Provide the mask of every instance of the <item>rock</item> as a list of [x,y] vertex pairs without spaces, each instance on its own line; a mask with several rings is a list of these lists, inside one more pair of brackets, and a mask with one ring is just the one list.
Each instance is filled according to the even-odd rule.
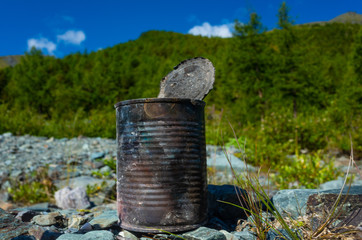
[[33,217],[32,221],[38,225],[43,226],[47,226],[54,225],[58,223],[62,220],[62,215],[58,212],[51,212],[51,213],[44,215],[38,215],[34,217]]
[[[318,213],[330,212],[340,193],[335,191],[331,190],[329,191],[325,191],[322,193],[310,195],[307,202],[307,214]],[[342,220],[348,215],[352,213],[355,210],[362,208],[362,186],[358,187],[351,187],[351,190],[347,193],[342,194],[342,197],[337,209],[343,208],[337,219]]]
[[6,138],[13,136],[14,135],[10,132],[5,132],[7,133],[3,133],[2,135],[5,139]]
[[104,230],[100,230],[98,231],[92,231],[85,234],[79,239],[83,240],[114,240],[114,236],[111,232]]
[[88,185],[91,186],[96,186],[94,185],[102,186],[102,182],[106,182],[107,186],[115,185],[115,181],[111,180],[107,180],[107,181],[88,176],[82,176],[80,177],[72,178],[68,180],[60,181],[55,184],[58,188],[62,188],[66,186],[70,186],[68,187],[73,188],[81,187],[85,189],[86,189]]
[[123,239],[128,240],[138,240],[138,238],[133,234],[126,230],[124,230],[122,231],[117,235]]
[[[294,189],[292,190],[283,190],[279,191],[273,196],[272,200],[274,207],[278,210],[280,214],[285,217],[289,216],[295,219],[299,216],[303,216],[307,214],[307,202],[309,201],[309,197],[315,194],[321,195],[319,199],[326,199],[322,195],[329,194],[339,194],[340,189],[323,190],[309,189]],[[355,186],[350,189],[348,195],[357,195],[360,197],[362,193],[362,186]],[[310,205],[316,209],[315,203],[311,202]],[[345,188],[342,194],[347,194],[347,188]],[[352,198],[356,200],[356,196]]]
[[236,236],[224,230],[220,230],[221,233],[225,235],[226,239],[227,240],[239,240]]
[[91,205],[89,201],[88,197],[84,188],[80,187],[76,187],[75,189],[71,189],[70,187],[66,187],[57,191],[55,194],[55,198],[57,206],[63,209],[86,209],[90,207]]
[[32,226],[29,230],[29,234],[33,236],[36,240],[41,240],[45,239],[50,240],[54,240],[58,238],[61,234],[61,233],[56,232],[52,232],[47,230],[42,227],[38,226]]
[[225,153],[221,147],[209,145],[207,147],[207,167],[215,169],[219,175],[217,180],[220,182],[229,182],[233,180],[234,176],[231,169],[230,162],[236,174],[241,175],[247,171],[251,172],[255,172],[256,168],[250,165],[246,165],[244,161],[231,154],[229,149],[227,151],[228,157],[226,157]]
[[22,235],[11,239],[12,240],[38,240],[33,236]]
[[18,213],[16,217],[17,219],[22,221],[23,222],[30,222],[34,216],[39,215],[39,213],[35,211],[31,210],[26,210],[28,211],[24,211],[18,212]]
[[80,231],[85,232],[87,232],[93,230],[93,228],[91,224],[87,222],[87,223],[84,224],[80,229]]
[[24,223],[17,219],[12,215],[8,213],[2,209],[0,209],[0,239],[3,240],[9,240],[16,237],[24,234],[27,233],[31,225],[27,223]]
[[118,222],[118,215],[116,210],[112,210],[114,211],[108,211],[104,212],[98,216],[94,217],[89,223],[96,229],[101,229],[108,228],[112,226]]
[[0,192],[0,202],[8,202],[10,200],[10,196],[9,196],[8,192]]
[[232,232],[232,233],[237,239],[242,240],[257,240],[257,237],[252,233],[248,231],[243,231],[241,232]]
[[[337,228],[341,227],[348,226],[362,227],[362,208],[359,208],[355,210],[348,216],[336,226]],[[340,232],[342,231],[337,231]]]
[[104,157],[105,156],[105,152],[95,152],[91,154],[90,159],[93,160],[99,159]]
[[[280,234],[274,230],[269,230],[266,237],[266,240],[277,240],[282,239],[289,240],[293,240],[296,238],[293,238],[289,235],[287,231],[283,229],[278,229],[278,231],[282,234]],[[301,236],[298,236],[297,234],[295,235],[299,237]],[[303,238],[299,238],[301,239]]]
[[[340,176],[337,180],[333,180],[322,184],[319,186],[320,189],[325,190],[334,189],[338,189],[342,188],[344,183],[344,179],[341,177]],[[362,186],[362,180],[356,180],[350,185],[355,186]]]
[[57,240],[79,240],[83,239],[83,235],[81,234],[75,234],[65,233],[67,234],[63,234],[58,237]]
[[212,229],[204,227],[201,227],[193,231],[182,234],[182,237],[188,240],[226,240],[226,236],[222,233],[214,229]]
[[39,204],[35,204],[30,206],[19,208],[14,209],[14,211],[18,212],[25,211],[33,211],[42,212],[46,212],[50,211],[49,208],[50,208],[50,204],[48,203],[37,203]]
[[77,215],[72,215],[69,219],[68,224],[68,228],[72,228],[79,229],[81,225],[85,224],[86,223],[88,218],[86,217],[81,216]]
[[248,208],[248,205],[243,199],[247,198],[247,194],[246,191],[238,187],[231,185],[224,185],[220,186],[216,185],[208,185],[208,209],[209,219],[216,217],[224,222],[230,226],[235,227],[239,219],[247,219],[247,216],[244,210],[235,206],[225,203],[219,201],[223,201],[227,202]]

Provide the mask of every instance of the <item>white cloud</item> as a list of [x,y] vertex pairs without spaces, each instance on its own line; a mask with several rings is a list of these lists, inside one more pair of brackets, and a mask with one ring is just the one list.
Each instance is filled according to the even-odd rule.
[[195,26],[188,31],[189,34],[205,36],[211,37],[214,36],[218,37],[227,38],[232,37],[232,33],[231,30],[233,26],[233,24],[227,24],[212,26],[207,22],[205,22],[200,26]]
[[50,41],[46,38],[38,38],[40,39],[31,38],[30,40],[29,38],[27,42],[28,46],[28,50],[31,50],[32,47],[34,47],[38,49],[45,50],[43,49],[47,50],[48,54],[53,55],[53,53],[56,49],[57,45],[51,41]]
[[57,35],[58,42],[59,41],[63,41],[66,43],[70,43],[76,45],[80,45],[80,43],[84,41],[86,38],[86,37],[83,31],[79,31],[69,30],[68,31],[61,35]]

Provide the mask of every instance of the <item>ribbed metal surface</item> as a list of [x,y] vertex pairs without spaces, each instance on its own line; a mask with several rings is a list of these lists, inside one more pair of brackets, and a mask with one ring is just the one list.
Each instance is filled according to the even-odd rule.
[[124,101],[116,104],[117,120],[117,140],[118,144],[117,161],[117,190],[118,212],[122,228],[133,231],[146,232],[159,232],[163,230],[173,232],[184,231],[196,228],[205,222],[207,217],[206,186],[206,159],[204,121],[204,102],[187,99],[159,98],[161,99],[141,99]]

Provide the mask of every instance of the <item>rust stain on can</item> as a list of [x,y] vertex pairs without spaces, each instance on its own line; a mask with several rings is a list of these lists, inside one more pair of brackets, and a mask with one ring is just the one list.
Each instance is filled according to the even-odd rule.
[[118,211],[121,227],[128,230],[140,232],[161,232],[160,230],[175,232],[185,231],[197,228],[206,222],[207,216],[206,149],[205,144],[204,109],[205,103],[199,100],[168,98],[156,98],[154,99],[140,99],[123,101],[116,104],[117,124],[117,197]]

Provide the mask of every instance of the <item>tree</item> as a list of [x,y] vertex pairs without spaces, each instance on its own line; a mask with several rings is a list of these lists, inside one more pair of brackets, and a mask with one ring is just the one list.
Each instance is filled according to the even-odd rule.
[[280,7],[277,14],[278,18],[278,24],[279,28],[283,29],[287,29],[293,26],[294,22],[290,16],[289,15],[289,8],[286,4],[286,2],[283,2]]
[[236,21],[235,28],[235,34],[237,42],[237,59],[239,64],[238,69],[239,78],[238,80],[239,84],[234,84],[241,87],[238,90],[243,92],[248,102],[248,110],[249,120],[254,121],[253,116],[258,116],[262,125],[264,118],[267,105],[267,91],[272,88],[271,84],[272,82],[269,73],[271,69],[271,49],[265,33],[266,29],[260,22],[260,17],[255,13],[251,13],[249,22],[246,24],[242,24]]

